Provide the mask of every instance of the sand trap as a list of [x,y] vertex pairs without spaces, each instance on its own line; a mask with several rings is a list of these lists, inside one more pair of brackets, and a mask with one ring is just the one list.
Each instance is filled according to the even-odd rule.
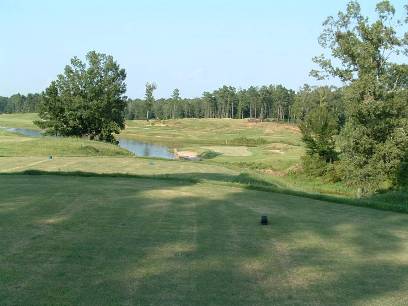
[[199,159],[198,157],[198,153],[193,151],[175,151],[175,154],[177,158],[183,159],[187,159],[192,160]]

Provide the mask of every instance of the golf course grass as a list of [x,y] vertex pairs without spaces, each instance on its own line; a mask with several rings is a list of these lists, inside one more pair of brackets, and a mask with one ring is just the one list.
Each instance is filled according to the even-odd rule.
[[51,155],[56,156],[132,156],[132,154],[126,150],[112,144],[110,144],[77,138],[67,138],[45,137],[38,138],[28,137],[0,130],[0,157],[31,156],[35,156],[42,157]]
[[[129,121],[122,137],[166,144],[171,147],[195,151],[207,157],[200,161],[172,160],[135,157],[129,152],[114,145],[77,138],[27,137],[0,129],[0,305],[305,305],[408,305],[408,192],[404,189],[393,190],[362,199],[353,198],[353,189],[340,184],[328,183],[292,172],[299,164],[303,149],[297,129],[292,125],[269,122],[249,124],[243,120],[210,120],[179,120],[164,122]],[[35,114],[0,115],[0,126],[31,128]],[[262,226],[259,222],[262,215],[268,215],[270,225]]]
[[[260,179],[285,188],[310,193],[320,193],[341,196],[353,196],[356,191],[341,184],[328,184],[319,180],[311,180],[306,177],[287,175],[300,164],[300,158],[304,151],[297,127],[293,124],[269,122],[253,123],[243,120],[217,119],[182,119],[184,120],[148,121],[131,120],[126,122],[126,129],[118,136],[147,142],[164,144],[172,148],[196,152],[204,157],[202,164],[217,167],[223,167],[227,173],[231,168],[236,172],[248,172]],[[11,168],[6,165],[16,162],[12,157],[27,157],[26,162],[20,159],[19,168],[26,168],[31,165],[29,158],[36,157],[45,159],[50,155],[57,157],[129,156],[129,152],[115,146],[98,142],[81,139],[64,139],[48,137],[38,138],[31,138],[0,130],[0,156],[10,157],[0,162],[5,165],[0,171]],[[32,121],[38,120],[37,114],[22,113],[18,114],[0,114],[0,127],[38,129]],[[118,172],[117,170],[134,173],[135,168],[132,161],[128,166],[132,171],[126,171],[128,158],[116,164],[117,159],[113,159],[113,164],[106,160],[104,164],[97,167],[103,171]],[[70,171],[94,171],[95,167],[88,167],[89,158],[74,163],[78,166],[70,170],[71,162],[58,168]],[[173,169],[184,167],[179,163],[172,163]]]
[[[161,121],[127,120],[126,129],[118,136],[150,143],[157,143],[181,150],[195,151],[199,154],[210,151],[215,153],[209,161],[215,163],[238,167],[271,172],[280,176],[284,175],[300,162],[300,157],[304,151],[298,128],[293,124],[271,122],[251,123],[246,120],[214,119],[182,119]],[[29,113],[23,114],[0,114],[0,126],[5,127],[37,129],[32,120],[38,120],[38,115]],[[21,156],[21,151],[19,147],[15,148],[8,144],[9,149],[4,153],[0,151],[0,156]],[[74,148],[68,152],[56,153],[65,156],[74,156],[93,155]],[[119,152],[112,152],[108,155],[122,154]],[[34,156],[38,156],[38,152],[33,152]],[[102,153],[94,155],[105,155]]]
[[[0,300],[3,305],[53,304],[96,305],[136,304],[141,305],[296,305],[402,305],[408,303],[408,215],[331,203],[287,195],[253,191],[241,188],[183,181],[127,178],[62,176],[57,175],[0,175],[0,186]],[[268,215],[271,224],[262,227],[258,221],[263,213]]]

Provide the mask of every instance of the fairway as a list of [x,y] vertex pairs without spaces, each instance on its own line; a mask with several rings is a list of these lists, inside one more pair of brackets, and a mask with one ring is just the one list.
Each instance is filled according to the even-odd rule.
[[[408,215],[324,202],[280,194],[251,191],[236,187],[177,181],[145,179],[100,177],[1,175],[0,180],[0,295],[1,304],[65,304],[86,305],[117,304],[191,305],[198,304],[225,305],[294,305],[298,304],[319,305],[341,304],[368,305],[400,305],[408,303]],[[271,222],[267,227],[259,225],[260,214],[267,214]]]

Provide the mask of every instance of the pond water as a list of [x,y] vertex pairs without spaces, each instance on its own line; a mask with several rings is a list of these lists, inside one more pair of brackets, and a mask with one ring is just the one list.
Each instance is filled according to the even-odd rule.
[[42,135],[40,131],[36,130],[21,128],[6,128],[5,130],[9,132],[11,132],[21,134],[25,136],[32,137],[39,137]]
[[[146,157],[153,157],[169,159],[174,159],[175,155],[169,147],[162,145],[147,143],[135,140],[123,138],[119,138],[119,146],[133,153],[137,156]],[[5,130],[10,132],[17,133],[30,137],[38,137],[42,136],[41,131],[29,129],[21,128],[5,128]]]
[[119,146],[126,149],[131,152],[138,156],[149,157],[156,157],[168,159],[174,159],[175,155],[174,154],[169,147],[162,145],[154,144],[150,143],[146,143],[130,139],[120,138],[119,141]]

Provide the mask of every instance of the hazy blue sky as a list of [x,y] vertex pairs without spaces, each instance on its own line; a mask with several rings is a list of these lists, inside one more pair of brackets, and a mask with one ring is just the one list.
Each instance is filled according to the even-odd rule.
[[[240,87],[280,83],[295,90],[306,82],[314,84],[308,73],[313,66],[311,58],[320,53],[317,38],[321,30],[321,24],[325,17],[345,8],[347,0],[287,0],[283,1],[265,0],[240,1],[236,0],[168,1],[159,0],[151,1],[124,0],[108,1],[63,0],[37,1],[0,0],[0,95],[7,96],[17,92],[25,93],[42,91],[62,70],[72,56],[83,57],[90,49],[110,54],[127,70],[128,97],[142,97],[146,81],[154,81],[159,85],[155,96],[169,96],[173,88],[179,87],[184,97],[200,96],[203,91],[212,90],[224,84]],[[377,0],[361,0],[362,9],[372,10]],[[405,0],[393,0],[394,5],[401,11]]]

